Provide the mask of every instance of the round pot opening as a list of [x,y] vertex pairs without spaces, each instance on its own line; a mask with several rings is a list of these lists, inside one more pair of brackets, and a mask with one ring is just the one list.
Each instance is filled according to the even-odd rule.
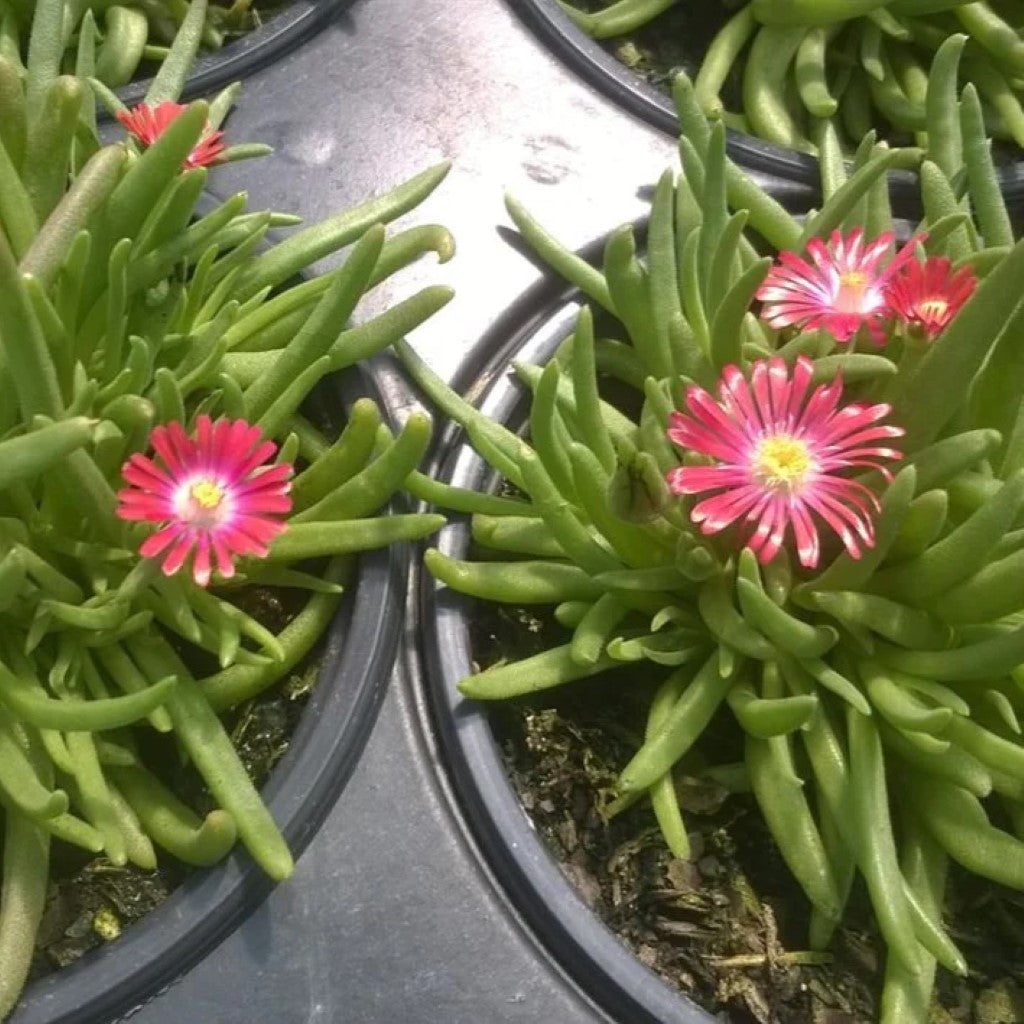
[[[806,954],[808,904],[790,880],[776,887],[775,879],[786,871],[765,828],[741,795],[725,803],[745,817],[730,838],[739,849],[737,860],[754,884],[753,899],[779,913],[769,919],[765,951],[782,951],[784,959],[748,957],[740,944],[719,963],[739,976],[780,962],[796,968],[797,986],[791,991],[777,974],[781,1014],[759,1018],[739,988],[716,1002],[717,1018],[644,964],[651,963],[676,979],[663,960],[641,960],[601,919],[591,905],[595,900],[562,843],[548,846],[554,816],[543,808],[524,809],[520,761],[508,749],[511,702],[488,704],[460,697],[455,683],[496,659],[494,650],[475,646],[499,606],[466,598],[437,582],[416,560],[425,705],[468,830],[496,878],[549,955],[611,1019],[649,1024],[692,1024],[729,1019],[736,1023],[767,1019],[803,1024],[815,1010],[849,1022],[876,1019],[882,955],[864,891],[855,889],[843,928],[828,951],[835,961],[813,960]],[[452,386],[490,417],[517,431],[526,425],[529,391],[509,373],[510,360],[544,365],[573,327],[581,297],[548,283],[527,294],[499,317],[461,366]],[[470,448],[460,427],[450,425],[442,436],[434,467],[438,478],[461,487],[486,490],[497,484],[494,473]],[[527,705],[538,717],[568,704],[554,695],[582,689],[577,706],[592,698],[601,676],[544,692],[542,701]],[[970,929],[972,900],[984,898],[963,873],[955,878],[949,904],[953,917]],[[468,521],[451,521],[435,544],[450,557],[466,558],[471,541]],[[697,872],[688,862],[674,861],[683,886],[698,894],[707,876],[701,860],[720,851],[694,845]],[[985,991],[1005,983],[999,957],[987,943],[979,973]],[[979,997],[960,992],[953,976],[942,974],[936,992],[947,1009]],[[704,832],[703,812],[684,808],[688,832]],[[516,659],[552,643],[498,649]],[[702,936],[699,955],[723,958],[723,951]],[[727,746],[708,759],[715,764],[734,761]],[[628,681],[623,670],[603,694]],[[492,556],[502,561],[516,557],[496,552]],[[695,934],[679,932],[687,942]],[[707,988],[693,987],[703,998]]]
[[[332,624],[322,639],[317,681],[284,754],[261,793],[296,858],[301,854],[321,826],[357,763],[382,700],[399,639],[409,553],[406,545],[399,545],[361,555]],[[9,1024],[105,1024],[143,1004],[208,954],[264,900],[274,885],[245,851],[237,848],[221,865],[192,873],[157,909],[127,929],[121,938],[85,955],[76,963],[28,985]],[[369,396],[383,406],[383,396],[375,378],[365,370],[353,368],[331,381],[317,397],[325,411],[348,409],[359,396]]]
[[[244,79],[281,58],[307,40],[351,5],[352,0],[289,0],[281,10],[253,30],[230,40],[219,50],[201,50],[186,83],[182,99],[189,99],[215,91],[237,80]],[[133,81],[117,91],[126,106],[133,106],[143,99],[152,79]]]
[[[598,91],[632,114],[673,137],[679,134],[676,112],[670,97],[625,65],[572,21],[555,0],[514,0],[512,6],[535,33],[563,63]],[[729,129],[727,133],[727,150],[730,157],[741,168],[810,187],[817,193],[821,187],[817,160],[809,155],[769,143],[750,135]],[[1008,205],[1015,210],[1024,204],[1024,159],[1009,161],[998,168],[1001,187]],[[892,201],[915,211],[920,208],[920,196],[915,176],[910,171],[890,171]]]

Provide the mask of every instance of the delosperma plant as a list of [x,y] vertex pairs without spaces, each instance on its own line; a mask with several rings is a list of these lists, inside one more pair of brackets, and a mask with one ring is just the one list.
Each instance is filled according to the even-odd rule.
[[[705,0],[702,5],[711,15],[732,12],[708,47],[694,82],[697,99],[710,118],[725,116],[731,126],[781,146],[816,153],[823,120],[839,116],[844,144],[854,145],[871,129],[886,123],[896,137],[916,137],[923,145],[931,120],[926,103],[928,68],[937,49],[953,34],[964,33],[963,73],[978,88],[989,133],[1024,146],[1024,111],[1020,84],[1024,73],[1024,38],[1019,6],[1011,3],[967,2],[963,0],[755,0],[742,4]],[[573,1],[560,0],[562,8],[589,34],[602,39],[631,33],[672,7],[678,0],[620,0],[594,12],[582,11]],[[742,110],[726,113],[722,95],[733,77],[741,84]]]
[[54,4],[52,0],[13,0],[0,8],[0,54],[20,68],[29,62],[30,36],[35,25],[39,24],[41,8],[47,33],[59,41],[58,57],[65,70],[96,79],[111,89],[127,84],[148,66],[155,68],[166,58],[183,24],[194,25],[192,51],[220,49],[227,40],[260,25],[260,11],[248,0],[225,5],[199,0],[151,0],[145,3],[99,4],[72,2]]
[[[364,323],[348,323],[363,294],[425,252],[449,257],[452,239],[440,227],[416,227],[388,236],[384,225],[417,205],[444,178],[444,165],[427,171],[387,194],[273,243],[267,231],[296,219],[248,209],[242,192],[204,212],[199,205],[211,166],[227,155],[207,104],[154,103],[122,114],[121,140],[101,147],[91,129],[82,81],[57,75],[61,47],[40,13],[25,81],[0,60],[0,417],[0,814],[4,843],[0,911],[0,1018],[12,1008],[27,974],[48,887],[50,843],[59,839],[118,864],[154,868],[157,848],[191,865],[210,865],[241,841],[270,877],[281,880],[292,871],[292,855],[250,780],[217,714],[272,687],[311,650],[335,612],[355,553],[434,532],[443,520],[436,515],[376,515],[411,475],[429,443],[430,421],[417,413],[393,437],[374,402],[360,398],[336,440],[311,420],[307,397],[324,378],[385,348],[449,301],[450,290],[429,286]],[[207,786],[216,808],[201,819],[154,773],[151,756],[155,733],[167,733]],[[295,615],[277,633],[247,611],[247,593],[255,586],[287,588],[300,596]],[[318,278],[295,281],[306,266],[351,245],[342,265]],[[187,63],[172,56],[161,87],[174,96]]]
[[[42,0],[36,5],[31,42],[32,58],[25,68],[15,52],[0,46],[0,211],[12,247],[25,246],[60,200],[67,185],[67,164],[77,173],[100,147],[96,136],[97,98],[127,128],[141,148],[151,144],[183,108],[177,103],[196,55],[201,35],[203,7],[191,6],[159,71],[148,86],[143,102],[130,111],[94,74],[96,61],[95,41],[87,36],[80,36],[74,74],[60,74],[64,37],[57,28],[67,8],[62,0]],[[200,143],[184,158],[187,169],[265,155],[271,150],[263,144],[223,145],[220,128],[239,91],[238,83],[226,87],[210,102]],[[109,154],[93,166],[92,174],[111,173],[113,157]],[[276,214],[274,223],[281,226],[289,220]],[[66,245],[72,238],[61,236],[58,241]]]
[[461,425],[477,452],[513,490],[461,499],[482,557],[462,560],[431,549],[425,562],[439,583],[484,600],[549,606],[567,631],[564,643],[518,661],[491,664],[458,683],[465,696],[486,702],[536,693],[632,664],[639,679],[656,681],[643,744],[621,772],[619,806],[648,797],[670,851],[688,857],[689,843],[672,776],[694,750],[713,765],[719,748],[700,744],[709,722],[732,716],[745,760],[724,774],[744,774],[784,860],[811,903],[810,944],[823,949],[841,920],[855,875],[862,875],[887,950],[880,1017],[887,1024],[925,1024],[937,964],[963,974],[966,962],[941,924],[948,862],[1008,887],[1024,888],[1024,753],[1019,716],[1024,704],[1024,424],[1020,346],[1024,243],[1016,244],[999,191],[974,88],[955,94],[955,62],[940,50],[945,76],[933,76],[928,89],[943,126],[919,169],[925,217],[917,231],[903,230],[891,215],[885,171],[902,157],[866,138],[849,170],[840,160],[825,169],[823,208],[797,221],[726,160],[723,125],[706,122],[691,82],[677,80],[683,176],[665,173],[654,191],[643,255],[629,225],[610,233],[599,268],[563,248],[512,200],[508,211],[524,237],[586,300],[573,333],[547,365],[514,367],[532,393],[527,441],[458,398],[404,343],[398,351],[426,394]]

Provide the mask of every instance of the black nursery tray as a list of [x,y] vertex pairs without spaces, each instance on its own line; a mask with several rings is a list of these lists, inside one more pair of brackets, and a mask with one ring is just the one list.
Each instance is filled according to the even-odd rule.
[[[675,158],[675,141],[616,108],[562,66],[516,16],[517,0],[354,0],[323,31],[251,76],[226,127],[228,140],[266,141],[277,151],[271,159],[214,169],[209,184],[220,195],[246,188],[253,207],[293,211],[311,222],[387,188],[445,157],[454,161],[448,180],[414,215],[415,221],[445,224],[455,235],[460,252],[443,268],[423,262],[381,286],[355,314],[362,319],[429,283],[451,283],[458,293],[451,306],[416,331],[410,340],[446,378],[481,339],[524,317],[514,301],[541,279],[537,268],[509,243],[501,194],[509,190],[566,244],[579,249],[612,224],[636,220],[644,211],[643,192]],[[38,989],[12,1024],[105,1024],[130,1017],[134,1024],[594,1024],[615,1019],[602,1004],[603,993],[582,988],[521,913],[469,825],[428,708],[416,641],[420,630],[415,602],[410,596],[403,638],[405,648],[364,751],[323,825],[298,862],[297,871],[240,924],[233,917],[216,949],[186,948],[176,969],[156,980],[167,988],[139,995],[137,1009],[125,1004],[71,1017],[49,1016]],[[398,418],[414,402],[399,373],[386,363],[374,372],[389,411]],[[808,189],[780,183],[779,194],[806,204]],[[132,951],[125,941],[104,951],[112,957]]]

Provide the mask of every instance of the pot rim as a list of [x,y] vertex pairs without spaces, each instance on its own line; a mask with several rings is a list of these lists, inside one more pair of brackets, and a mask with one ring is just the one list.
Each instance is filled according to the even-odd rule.
[[[472,671],[468,621],[473,601],[437,584],[416,558],[412,568],[419,618],[420,669],[429,718],[436,732],[462,820],[501,886],[548,953],[587,995],[614,1019],[646,1024],[713,1024],[713,1017],[642,964],[588,906],[563,873],[531,823],[507,777],[484,706],[459,696],[453,682]],[[532,359],[549,355],[569,331],[579,305],[576,294],[548,279],[525,293],[497,321],[460,364],[451,386],[497,419],[513,418],[526,390],[506,375],[510,355]],[[465,487],[479,486],[487,481],[488,469],[466,443],[462,428],[449,422],[440,440],[432,469],[439,479]],[[468,517],[453,516],[435,541],[441,551],[457,557],[464,553],[469,541]]]
[[[318,679],[282,759],[274,769],[261,794],[297,860],[325,820],[357,764],[381,705],[400,638],[410,548],[406,543],[363,554],[329,630]],[[219,866],[196,871],[155,910],[126,929],[120,939],[87,953],[80,961],[28,985],[8,1024],[101,1024],[130,1015],[205,957],[265,900],[275,886],[243,848],[238,846]],[[363,367],[353,367],[332,380],[328,398],[349,407],[360,396],[369,395],[384,407],[383,395],[374,374]]]
[[[278,60],[307,40],[351,5],[354,0],[290,0],[285,8],[259,27],[229,41],[219,50],[201,52],[185,84],[181,99],[186,100],[217,90],[234,81],[245,79],[269,64]],[[129,107],[143,100],[153,78],[131,82],[117,90],[118,97]]]
[[[678,122],[672,100],[622,64],[580,29],[559,6],[556,0],[509,0],[514,10],[561,61],[597,90],[632,114],[672,137],[679,135]],[[776,145],[730,128],[726,132],[728,156],[742,169],[771,176],[811,188],[820,199],[820,179],[817,160],[810,155]],[[1024,162],[1024,157],[997,168],[1002,192],[1008,205],[1019,206],[1024,203]],[[914,174],[904,170],[889,171],[890,188],[893,201],[912,209],[920,207],[920,197]]]

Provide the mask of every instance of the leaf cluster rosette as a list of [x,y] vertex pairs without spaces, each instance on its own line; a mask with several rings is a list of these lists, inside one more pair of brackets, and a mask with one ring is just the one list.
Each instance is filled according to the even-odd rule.
[[[653,193],[644,251],[629,225],[610,233],[600,267],[565,249],[511,199],[507,207],[524,240],[584,297],[576,329],[546,366],[515,365],[531,394],[528,440],[488,419],[444,385],[404,342],[398,353],[429,399],[461,425],[474,449],[520,496],[455,492],[436,499],[472,516],[472,537],[487,557],[466,561],[428,550],[425,563],[441,584],[480,599],[550,606],[568,633],[563,644],[476,672],[458,683],[466,697],[490,701],[531,694],[631,664],[642,677],[657,679],[643,744],[620,774],[621,806],[648,797],[670,850],[684,858],[690,848],[672,777],[691,753],[716,758],[700,741],[712,718],[733,720],[745,759],[715,777],[745,777],[784,859],[811,904],[810,944],[823,949],[841,921],[854,878],[862,875],[887,949],[880,1019],[891,1024],[927,1021],[936,964],[964,974],[967,965],[941,924],[948,862],[1015,889],[1024,887],[1024,752],[1019,715],[1024,702],[1024,406],[1019,381],[1023,245],[1012,238],[973,86],[956,96],[955,72],[933,76],[929,86],[951,130],[923,160],[864,139],[852,164],[825,165],[823,207],[798,221],[726,159],[723,125],[707,122],[690,81],[677,79],[682,177],[666,171]],[[886,171],[917,162],[925,217],[897,252]]]
[[[77,845],[118,865],[156,866],[156,847],[191,865],[210,865],[225,856],[238,838],[275,880],[292,872],[292,856],[217,716],[289,674],[329,626],[357,553],[425,536],[444,522],[437,514],[388,515],[384,507],[414,472],[431,438],[430,418],[414,412],[394,436],[373,400],[357,400],[339,437],[308,419],[310,393],[327,377],[388,347],[448,302],[450,289],[429,286],[366,320],[351,319],[364,294],[427,252],[448,260],[453,243],[445,229],[428,225],[392,232],[385,225],[419,205],[448,170],[440,165],[368,202],[275,241],[269,229],[296,225],[297,217],[248,210],[245,192],[202,206],[209,164],[224,156],[218,128],[235,91],[184,107],[173,102],[189,60],[187,47],[173,54],[153,102],[131,112],[123,141],[101,147],[94,133],[89,86],[58,72],[62,45],[47,20],[52,6],[39,4],[26,75],[0,56],[0,743],[0,819],[3,823],[3,871],[0,904],[0,1018],[14,1006],[29,968],[49,881],[49,850],[53,838]],[[201,818],[160,780],[150,757],[155,733],[168,733],[208,788],[215,809]],[[277,633],[247,610],[255,587],[287,588],[298,594],[295,615]],[[317,278],[301,279],[304,268],[347,248],[343,262]]]
[[175,42],[186,40],[190,52],[189,67],[199,51],[218,51],[229,39],[258,28],[262,17],[250,0],[238,0],[229,6],[206,0],[154,0],[144,3],[119,3],[91,4],[69,0],[13,0],[0,11],[0,53],[22,70],[36,59],[31,54],[31,36],[41,22],[56,45],[60,65],[83,77],[93,77],[111,90],[127,84],[151,66],[161,75],[160,65],[170,56]]
[[[927,103],[928,72],[947,39],[963,50],[963,80],[975,83],[981,95],[989,135],[1024,145],[1024,112],[1021,83],[1024,66],[1024,36],[1013,4],[948,0],[753,0],[739,5],[714,1],[703,5],[719,15],[735,8],[706,49],[694,85],[700,106],[711,119],[724,118],[729,126],[778,145],[817,154],[829,119],[839,119],[842,142],[852,148],[871,129],[887,123],[893,136],[927,147],[938,111]],[[601,40],[634,32],[674,6],[678,0],[617,0],[594,12],[581,11],[573,0],[559,0],[562,9],[588,34]],[[735,79],[743,100],[740,112],[727,112],[721,95]]]

